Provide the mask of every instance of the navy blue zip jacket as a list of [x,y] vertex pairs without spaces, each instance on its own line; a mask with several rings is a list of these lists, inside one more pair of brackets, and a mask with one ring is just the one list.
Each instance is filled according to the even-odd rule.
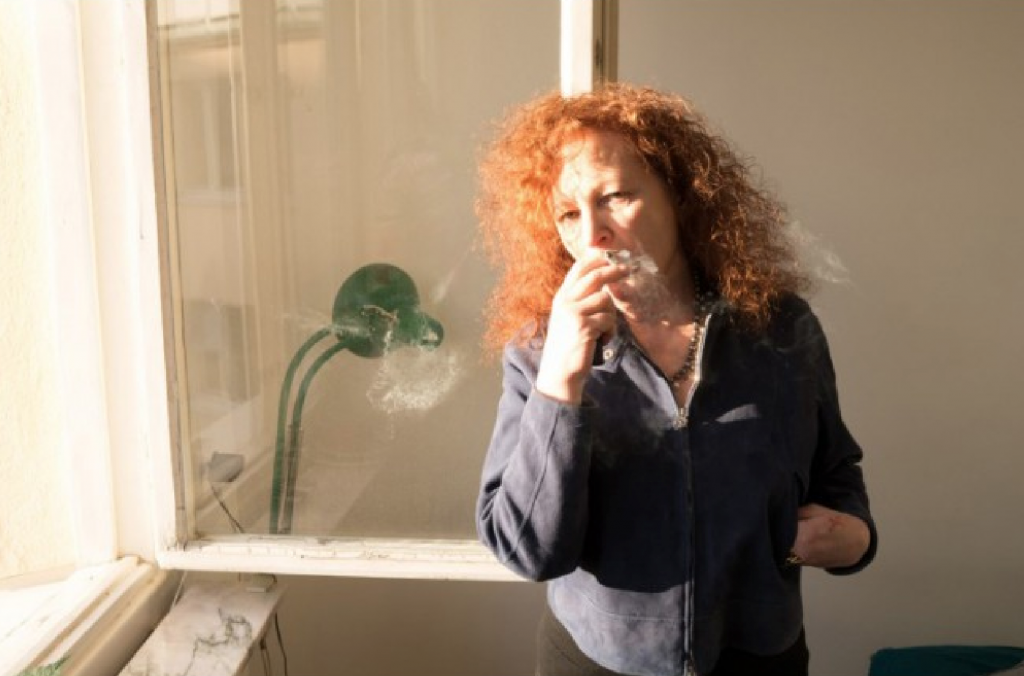
[[624,323],[601,350],[586,384],[583,406],[563,405],[534,390],[541,345],[511,343],[505,348],[503,390],[484,467],[476,515],[479,537],[506,567],[530,580],[548,580],[548,604],[585,653],[606,668],[629,674],[658,676],[710,671],[724,646],[761,654],[781,653],[797,639],[803,625],[799,567],[787,566],[786,559],[796,536],[798,506],[812,502],[862,518],[872,531],[869,550],[857,565],[831,573],[851,573],[867,565],[875,554],[877,537],[859,463],[863,454],[841,418],[833,368],[822,327],[804,300],[790,296],[781,303],[765,333],[740,330],[721,301],[709,314],[687,417],[680,414],[666,377],[634,344]]

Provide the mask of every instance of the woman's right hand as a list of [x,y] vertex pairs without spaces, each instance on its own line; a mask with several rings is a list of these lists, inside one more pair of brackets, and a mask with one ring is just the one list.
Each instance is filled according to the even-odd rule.
[[598,254],[575,261],[553,299],[536,385],[538,392],[558,401],[578,405],[582,402],[583,387],[592,364],[598,339],[602,336],[613,332],[616,323],[614,302],[605,287],[628,276],[629,268],[624,265],[610,263]]

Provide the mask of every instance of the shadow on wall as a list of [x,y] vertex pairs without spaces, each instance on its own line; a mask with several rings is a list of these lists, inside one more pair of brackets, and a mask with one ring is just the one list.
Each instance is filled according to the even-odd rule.
[[525,582],[483,582],[364,579],[301,576],[284,578],[286,589],[280,609],[280,620],[290,673],[372,676],[520,676],[534,672],[535,630],[544,602],[544,586]]

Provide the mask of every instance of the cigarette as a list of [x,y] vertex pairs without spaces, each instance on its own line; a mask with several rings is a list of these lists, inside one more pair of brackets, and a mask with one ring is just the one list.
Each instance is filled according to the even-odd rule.
[[603,253],[606,260],[612,264],[620,264],[628,266],[631,274],[635,273],[642,269],[650,273],[657,273],[657,266],[651,257],[645,254],[635,254],[628,250],[608,250]]

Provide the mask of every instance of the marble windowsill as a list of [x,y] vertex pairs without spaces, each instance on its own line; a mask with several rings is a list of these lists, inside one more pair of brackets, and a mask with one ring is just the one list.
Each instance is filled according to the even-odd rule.
[[254,591],[252,583],[232,579],[197,581],[187,585],[178,601],[148,639],[121,672],[119,676],[234,676],[241,673],[249,658],[251,650],[265,633],[283,592],[279,582],[265,591]]

